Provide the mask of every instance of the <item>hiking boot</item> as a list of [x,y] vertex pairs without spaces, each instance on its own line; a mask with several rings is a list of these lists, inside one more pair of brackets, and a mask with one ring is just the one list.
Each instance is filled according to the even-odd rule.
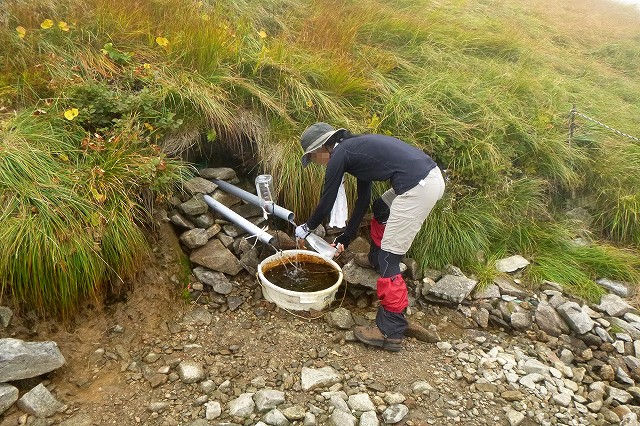
[[440,341],[440,337],[437,332],[426,328],[419,324],[414,322],[409,322],[404,334],[407,337],[412,337],[420,341],[431,343],[436,343]]
[[374,267],[370,262],[367,253],[356,253],[354,259],[356,264],[361,267],[363,268],[367,268],[374,269]]
[[354,329],[354,336],[360,341],[365,344],[381,348],[388,351],[397,352],[401,350],[402,346],[402,339],[392,339],[385,337],[377,327],[373,326],[371,327],[359,326]]

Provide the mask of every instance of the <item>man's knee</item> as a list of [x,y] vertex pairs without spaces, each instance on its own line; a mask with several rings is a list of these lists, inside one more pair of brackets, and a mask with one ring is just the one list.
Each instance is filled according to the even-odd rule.
[[378,264],[380,269],[380,273],[382,277],[391,277],[400,274],[400,263],[404,255],[400,255],[388,252],[383,249],[380,249],[378,255]]

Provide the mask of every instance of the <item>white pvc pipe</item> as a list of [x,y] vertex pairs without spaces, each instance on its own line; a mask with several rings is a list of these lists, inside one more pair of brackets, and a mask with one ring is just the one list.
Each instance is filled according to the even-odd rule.
[[[237,187],[225,181],[217,179],[213,179],[212,182],[218,185],[219,188],[248,202],[262,208],[261,200],[258,196]],[[294,213],[284,208],[274,204],[273,207],[273,212],[267,212],[273,214],[277,217],[294,224]]]
[[210,208],[219,213],[236,225],[242,228],[248,233],[257,237],[262,242],[268,245],[272,245],[275,238],[259,227],[255,225],[214,199],[208,195],[204,195],[204,200]]

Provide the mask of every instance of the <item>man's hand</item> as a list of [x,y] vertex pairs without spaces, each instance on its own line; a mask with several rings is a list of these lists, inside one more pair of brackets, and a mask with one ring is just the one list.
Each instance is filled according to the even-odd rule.
[[345,248],[343,244],[339,243],[338,244],[332,243],[334,244],[330,244],[337,249],[335,255],[334,253],[334,257],[338,257],[344,252]]
[[305,222],[304,224],[300,225],[295,228],[295,237],[298,239],[305,239],[310,233],[310,231],[307,224]]

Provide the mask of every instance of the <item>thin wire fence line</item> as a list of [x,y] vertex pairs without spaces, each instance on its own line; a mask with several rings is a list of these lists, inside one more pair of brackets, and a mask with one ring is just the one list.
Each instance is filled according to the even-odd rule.
[[572,121],[570,128],[570,139],[573,135],[573,131],[574,127],[573,123],[573,119],[576,115],[581,117],[614,132],[615,133],[621,136],[631,139],[640,143],[640,139],[638,138],[613,128],[599,121],[577,111],[574,106],[570,113]]

